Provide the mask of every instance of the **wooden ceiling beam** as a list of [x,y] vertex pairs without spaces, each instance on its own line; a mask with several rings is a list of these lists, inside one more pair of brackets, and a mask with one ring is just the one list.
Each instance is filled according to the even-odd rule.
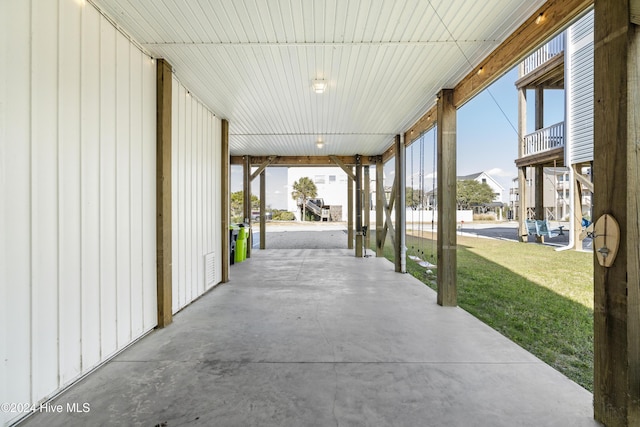
[[[532,15],[515,31],[454,87],[454,106],[458,109],[480,92],[525,58],[529,53],[555,34],[559,32],[593,4],[593,0],[549,0]],[[431,129],[438,122],[435,104],[412,126],[405,132],[405,145],[409,145],[423,133]],[[387,161],[393,155],[392,144],[383,155],[383,160]],[[542,17],[537,25],[535,21]]]
[[532,15],[514,32],[454,87],[454,106],[458,109],[525,58],[528,54],[567,26],[593,4],[593,0],[549,0]]
[[433,128],[436,124],[437,120],[437,108],[435,105],[427,111],[412,127],[405,132],[405,146],[410,146],[413,142],[415,140],[420,137],[420,135],[428,131]]
[[389,160],[394,157],[395,153],[395,144],[394,142],[382,155],[382,162],[383,164],[387,162]]

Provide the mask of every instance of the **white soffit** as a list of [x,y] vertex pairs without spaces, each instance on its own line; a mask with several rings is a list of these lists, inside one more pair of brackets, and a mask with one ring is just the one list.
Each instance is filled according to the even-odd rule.
[[[452,87],[543,4],[543,0],[518,1],[512,0],[244,0],[90,0],[153,56],[167,59],[180,81],[218,116],[229,120],[231,155],[270,155],[378,155],[391,145],[394,135],[402,133],[433,105],[439,89]],[[311,89],[313,79],[327,80],[325,93],[317,94]],[[323,149],[316,148],[315,142],[320,135],[326,143]]]

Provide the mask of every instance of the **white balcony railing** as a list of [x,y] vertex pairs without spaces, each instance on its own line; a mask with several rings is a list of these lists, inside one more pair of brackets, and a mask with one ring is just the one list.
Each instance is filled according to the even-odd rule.
[[522,66],[522,75],[526,75],[534,70],[555,56],[564,51],[564,33],[561,33],[541,47],[523,61]]
[[524,137],[524,156],[527,156],[540,153],[554,149],[564,147],[564,122],[561,122],[539,130]]

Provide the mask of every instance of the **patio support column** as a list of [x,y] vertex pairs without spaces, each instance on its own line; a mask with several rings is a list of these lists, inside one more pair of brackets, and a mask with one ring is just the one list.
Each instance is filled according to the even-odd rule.
[[230,238],[229,234],[230,218],[230,166],[229,143],[228,135],[229,127],[229,122],[225,119],[221,119],[221,183],[221,224],[222,228],[221,239],[221,246],[222,266],[221,270],[222,276],[221,282],[226,284],[229,280],[230,258]]
[[544,89],[541,87],[537,87],[535,90],[535,130],[539,130],[544,128]]
[[370,201],[371,197],[370,186],[370,168],[367,164],[364,168],[364,175],[363,206],[364,214],[363,221],[367,231],[364,237],[364,242],[365,252],[370,246],[370,236],[371,232],[370,221],[370,212],[371,208]]
[[[528,231],[526,226],[527,212],[527,208],[526,203],[528,199],[526,180],[526,167],[518,167],[518,176],[519,204],[517,213],[519,226],[519,233],[520,241],[524,242],[528,242]],[[518,158],[524,157],[525,153],[524,137],[526,132],[526,120],[527,116],[526,111],[526,89],[522,88],[518,90]]]
[[384,182],[384,174],[383,169],[384,165],[382,156],[377,156],[376,159],[376,257],[384,257],[383,248],[384,243],[382,239],[384,223],[384,207],[385,203]]
[[572,195],[573,212],[570,213],[570,217],[572,222],[572,231],[574,238],[575,247],[579,250],[582,249],[583,240],[582,233],[582,186],[580,182],[576,177],[580,172],[580,167],[577,165],[571,165],[572,171],[570,175],[572,179],[571,185],[573,189]]
[[638,15],[629,13],[640,9],[640,2],[636,0],[604,1],[595,0],[594,69],[594,195],[593,218],[596,222],[605,213],[614,217],[620,225],[620,240],[617,256],[610,267],[601,267],[594,256],[594,410],[596,420],[608,426],[640,426],[640,184],[640,29],[637,25]]
[[[535,219],[540,220],[545,220],[544,195],[544,169],[543,165],[538,165],[534,168],[535,170]],[[544,243],[544,236],[536,236],[536,241],[540,243]]]
[[353,179],[348,176],[347,179],[347,236],[348,242],[347,249],[353,249],[353,241],[354,237],[353,230]]
[[355,196],[356,225],[355,223],[356,228],[355,257],[363,257],[363,244],[362,221],[362,169],[361,158],[360,154],[355,156],[356,161],[355,174]]
[[163,59],[158,59],[156,65],[156,166],[156,212],[157,288],[157,324],[160,329],[172,323],[172,196],[171,192],[172,148],[172,66]]
[[[243,214],[245,223],[251,224],[251,215],[252,211],[251,206],[251,158],[249,155],[245,155],[243,161],[243,209],[244,213]],[[251,253],[252,239],[252,234],[250,231],[248,238],[246,248],[246,257],[250,258]]]
[[406,273],[406,252],[405,248],[406,218],[406,168],[404,138],[400,135],[396,135],[395,140],[395,168],[396,172],[395,177],[396,188],[395,215],[395,237],[394,241],[395,255],[394,259],[395,263],[395,272]]
[[[544,169],[543,165],[537,165],[535,168],[535,219],[540,220],[544,220],[546,216],[545,214],[544,201]],[[535,90],[535,130],[541,130],[544,126],[544,89],[538,86]],[[544,242],[544,236],[536,236],[536,241],[540,243]]]
[[260,174],[260,249],[262,250],[266,248],[266,170],[263,170]]
[[453,97],[454,91],[450,89],[442,89],[438,96],[437,109],[438,124],[437,129],[437,211],[438,215],[437,232],[437,303],[442,306],[457,306],[457,260],[456,247],[457,243],[456,230],[456,191],[457,187],[456,168],[456,134],[457,130],[456,115],[456,110],[453,104]]

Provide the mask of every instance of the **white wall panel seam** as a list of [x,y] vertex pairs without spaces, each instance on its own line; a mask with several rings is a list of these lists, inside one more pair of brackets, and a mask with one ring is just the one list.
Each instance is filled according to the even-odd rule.
[[80,279],[79,294],[79,300],[80,304],[79,311],[79,340],[79,376],[84,372],[84,359],[83,355],[84,351],[83,345],[84,327],[84,315],[83,310],[84,292],[84,288],[82,280],[82,268],[84,264],[84,241],[82,235],[83,226],[82,223],[84,215],[83,202],[83,160],[84,147],[83,140],[83,114],[82,112],[85,80],[83,70],[83,62],[84,58],[83,53],[83,24],[84,20],[85,8],[81,8],[79,15],[79,38],[78,42],[79,60],[79,68],[78,72],[79,76],[79,96],[78,103],[80,113],[78,117],[79,135],[79,169],[78,174],[79,196],[79,221],[78,225],[79,229],[79,257],[78,264],[80,268],[79,279]]
[[178,204],[175,199],[177,195],[178,163],[178,89],[176,77],[172,74],[171,107],[171,194],[172,198],[171,209],[171,232],[172,236],[171,240],[172,244],[171,260],[172,268],[172,313],[177,312],[179,291],[179,282],[178,277],[179,271],[178,259],[179,255],[178,248]]
[[120,226],[119,215],[121,209],[119,195],[120,189],[118,183],[118,178],[120,174],[120,165],[119,158],[120,154],[119,145],[119,130],[120,126],[119,119],[119,87],[120,85],[118,72],[119,64],[118,33],[116,32],[114,39],[114,47],[113,68],[115,87],[113,88],[114,94],[114,136],[114,179],[115,183],[114,188],[115,192],[114,197],[114,244],[115,253],[114,260],[115,266],[113,287],[115,295],[115,349],[120,349],[120,338],[119,333],[120,329],[119,304],[120,269],[121,270],[119,253],[120,241],[121,237],[119,231]]
[[202,184],[201,164],[202,158],[201,146],[202,142],[202,114],[201,105],[198,101],[197,105],[196,124],[197,135],[196,133],[196,163],[195,167],[196,177],[196,183],[195,187],[196,197],[196,242],[197,254],[196,258],[197,284],[197,290],[196,295],[201,294],[202,282],[202,244],[201,246],[202,238],[202,201],[200,192]]
[[133,240],[132,237],[133,229],[132,225],[133,203],[133,199],[131,189],[132,181],[131,174],[133,170],[133,161],[131,156],[132,148],[132,136],[133,130],[131,117],[133,109],[133,93],[134,89],[132,76],[134,63],[131,60],[132,53],[130,44],[129,43],[128,60],[129,58],[127,74],[129,79],[128,88],[128,115],[129,119],[128,124],[128,168],[129,178],[127,183],[128,195],[128,207],[129,211],[128,222],[128,239],[129,285],[129,342],[135,337],[134,322],[134,302],[133,288],[134,284],[133,277],[133,270],[136,266],[133,262],[132,249]]
[[[4,237],[0,243],[0,324],[8,325],[9,312],[6,284],[9,282],[6,249],[9,239],[7,227],[8,223],[5,213],[6,205],[8,201],[6,186],[8,173],[6,161],[8,153],[6,148],[7,140],[7,101],[6,84],[9,79],[5,77],[0,79],[0,194],[4,195],[0,199],[0,232]],[[0,402],[6,402],[10,401],[7,390],[7,370],[9,358],[7,348],[8,339],[6,326],[0,328],[0,358],[3,362],[0,366]],[[5,70],[7,62],[7,38],[8,26],[6,21],[8,14],[6,2],[0,2],[0,69]],[[9,416],[5,413],[0,413],[0,423],[5,424]]]
[[30,328],[29,345],[30,349],[29,354],[30,375],[29,380],[30,403],[35,401],[33,381],[34,359],[34,338],[35,334],[34,329],[34,273],[33,249],[34,245],[34,192],[33,188],[34,182],[34,156],[33,119],[34,92],[33,87],[33,80],[31,76],[33,68],[33,29],[34,13],[33,0],[29,0],[29,5],[29,47],[31,51],[29,57],[29,115],[29,158],[30,158],[28,175],[29,177],[29,203],[29,252],[30,256],[29,263],[29,312]]
[[180,267],[181,271],[180,296],[181,298],[179,307],[184,306],[186,299],[186,285],[187,281],[186,256],[187,251],[186,242],[186,230],[187,226],[186,215],[186,162],[186,90],[180,85],[179,111],[180,135],[180,152],[181,154],[179,166],[180,170],[181,185],[179,186],[180,192],[180,221],[179,230],[181,235],[180,250]]
[[[102,320],[103,316],[102,301],[102,288],[103,284],[102,277],[102,234],[101,230],[102,216],[102,201],[99,194],[97,198],[98,214],[98,226],[97,230],[98,254],[98,312],[99,342],[99,360],[103,360],[105,355],[103,353],[103,331]],[[102,117],[102,104],[101,100],[102,96],[102,49],[102,32],[103,20],[100,16],[98,30],[98,44],[97,48],[98,52],[98,101],[97,105],[98,109],[98,117]],[[98,193],[101,193],[102,183],[102,163],[101,159],[102,145],[102,122],[98,119],[98,161],[97,165],[98,179]]]
[[56,237],[57,248],[56,255],[57,274],[56,283],[56,305],[57,309],[56,324],[57,376],[57,385],[56,389],[60,388],[62,380],[62,368],[61,370],[62,358],[60,345],[61,337],[61,313],[60,309],[61,277],[61,259],[62,243],[60,237],[60,229],[62,228],[61,209],[61,205],[60,201],[62,194],[60,186],[61,178],[61,158],[60,154],[61,136],[60,116],[61,104],[60,88],[61,84],[60,37],[61,39],[60,28],[60,0],[56,4],[56,21],[57,25],[56,32],[56,94],[57,98],[56,119],[57,128],[56,137],[56,188],[57,192],[56,197],[56,214],[57,218]]
[[198,199],[197,190],[199,177],[198,174],[198,138],[199,134],[198,123],[198,104],[192,97],[191,102],[192,106],[191,113],[192,139],[191,168],[191,173],[192,183],[191,188],[192,214],[191,218],[192,234],[192,254],[191,265],[193,269],[191,287],[192,296],[191,300],[197,298],[200,277],[199,260],[198,237]]
[[[43,305],[52,301],[50,288],[57,289],[58,268],[57,241],[54,237],[57,232],[57,170],[57,116],[53,119],[50,102],[58,106],[57,87],[51,87],[57,83],[57,62],[51,65],[54,70],[53,76],[42,72],[46,67],[39,64],[48,62],[57,51],[57,46],[50,46],[57,41],[52,33],[57,33],[57,23],[54,19],[44,22],[45,17],[58,17],[49,8],[56,7],[58,3],[50,3],[31,9],[31,65],[29,74],[32,86],[31,123],[31,221],[32,232],[31,236],[32,280],[31,298],[32,320],[32,352],[31,363],[32,401],[49,392],[44,373],[48,367],[43,359],[45,354],[58,358],[57,342],[54,349],[49,347],[51,338],[57,331],[57,312],[51,313],[55,308]],[[46,325],[48,329],[43,334],[41,329]],[[49,218],[44,215],[44,211],[50,213]],[[55,368],[57,374],[57,360],[54,360]]]

